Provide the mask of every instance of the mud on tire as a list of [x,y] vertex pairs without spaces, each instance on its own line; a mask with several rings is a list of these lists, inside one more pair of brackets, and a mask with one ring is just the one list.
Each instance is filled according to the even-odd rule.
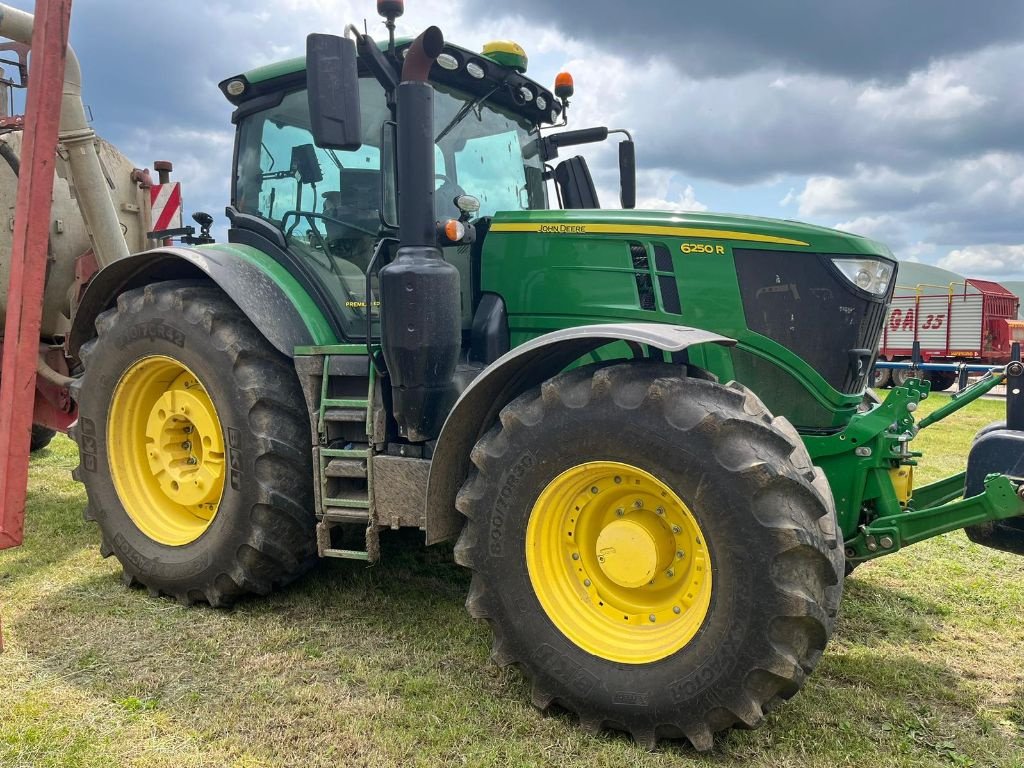
[[[87,486],[88,504],[84,516],[100,526],[102,556],[114,555],[123,564],[125,584],[141,583],[153,594],[166,594],[186,603],[202,601],[221,607],[248,593],[264,594],[299,577],[316,562],[309,425],[299,384],[289,361],[272,347],[245,316],[216,286],[203,282],[173,281],[149,284],[118,296],[117,305],[96,319],[97,336],[80,349],[85,372],[78,386],[80,418],[70,434],[79,446],[80,464],[73,475]],[[111,476],[107,444],[111,397],[124,372],[145,356],[169,357],[195,372],[216,408],[226,447],[224,490],[211,524],[197,539],[181,546],[168,546],[145,535],[126,511]]]
[[[556,704],[577,714],[585,730],[617,729],[629,732],[641,744],[651,748],[659,738],[687,737],[700,751],[711,748],[714,734],[731,726],[756,727],[768,709],[799,691],[819,660],[835,621],[843,585],[843,552],[830,491],[823,474],[813,467],[797,431],[783,418],[774,418],[746,388],[686,376],[685,369],[658,362],[583,367],[557,376],[510,403],[472,451],[472,469],[456,500],[466,522],[455,552],[458,562],[474,571],[467,607],[473,616],[487,620],[493,632],[493,660],[502,665],[516,664],[531,681],[533,704],[542,709]],[[594,655],[570,641],[547,615],[531,583],[524,542],[537,495],[567,468],[591,461],[625,462],[640,468],[669,486],[695,515],[710,551],[714,584],[706,617],[694,638],[671,655],[649,663],[624,664]]]

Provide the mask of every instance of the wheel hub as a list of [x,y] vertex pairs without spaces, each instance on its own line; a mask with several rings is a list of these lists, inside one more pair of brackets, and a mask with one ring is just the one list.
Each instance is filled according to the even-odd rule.
[[652,531],[642,520],[620,519],[611,522],[602,529],[597,537],[596,556],[601,569],[610,580],[621,587],[636,588],[648,583],[654,576],[659,564],[658,549],[656,538],[658,531]]
[[142,532],[157,542],[173,546],[188,544],[198,538],[209,527],[222,497],[225,481],[225,452],[223,434],[216,409],[202,384],[192,371],[178,361],[162,356],[149,356],[135,362],[126,370],[115,388],[108,414],[108,451],[112,479],[125,511]]
[[709,609],[712,579],[710,557],[700,526],[687,506],[669,486],[644,470],[619,462],[590,462],[568,469],[549,483],[535,502],[527,529],[527,564],[532,585],[548,617],[572,641],[595,656],[628,663],[645,663],[667,657],[687,644],[699,630]]

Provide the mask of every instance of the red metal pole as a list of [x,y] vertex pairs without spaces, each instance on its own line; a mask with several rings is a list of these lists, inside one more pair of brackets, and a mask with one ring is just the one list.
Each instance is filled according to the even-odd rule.
[[66,55],[72,0],[37,0],[33,30],[26,115],[20,174],[18,181],[11,259],[11,268],[0,384],[0,549],[17,546],[22,542],[37,361],[47,256],[52,193]]

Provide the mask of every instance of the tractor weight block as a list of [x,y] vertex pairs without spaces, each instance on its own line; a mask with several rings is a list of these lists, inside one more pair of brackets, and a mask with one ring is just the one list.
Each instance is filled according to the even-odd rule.
[[[970,450],[967,466],[965,497],[976,496],[984,491],[984,480],[989,474],[997,473],[1016,478],[1024,478],[1024,431],[999,428],[995,425],[991,425],[980,431]],[[1005,520],[995,521],[964,527],[970,540],[987,547],[1024,556],[1024,516]]]

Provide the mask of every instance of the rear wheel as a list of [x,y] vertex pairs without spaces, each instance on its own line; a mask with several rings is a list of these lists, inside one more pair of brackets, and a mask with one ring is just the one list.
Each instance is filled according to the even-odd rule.
[[686,737],[699,749],[711,748],[713,733],[734,725],[757,726],[769,706],[796,693],[817,663],[834,623],[842,588],[842,551],[829,489],[823,475],[812,466],[797,432],[783,419],[773,419],[761,402],[744,388],[686,376],[678,366],[634,363],[578,369],[558,376],[512,402],[472,452],[473,468],[456,501],[467,520],[455,557],[475,573],[467,605],[472,615],[488,619],[494,633],[493,655],[500,664],[518,664],[532,681],[534,703],[542,709],[556,703],[577,713],[585,729],[614,728],[629,731],[638,742],[651,747],[659,737]]
[[79,420],[71,433],[79,447],[81,463],[75,475],[85,484],[88,496],[87,519],[96,520],[101,530],[103,556],[114,555],[123,563],[125,583],[141,582],[154,594],[165,593],[185,602],[200,600],[223,606],[246,592],[264,593],[299,576],[316,561],[308,422],[298,382],[286,359],[270,346],[242,312],[213,285],[167,281],[124,293],[113,308],[97,318],[98,336],[81,348],[85,371],[79,394]]

